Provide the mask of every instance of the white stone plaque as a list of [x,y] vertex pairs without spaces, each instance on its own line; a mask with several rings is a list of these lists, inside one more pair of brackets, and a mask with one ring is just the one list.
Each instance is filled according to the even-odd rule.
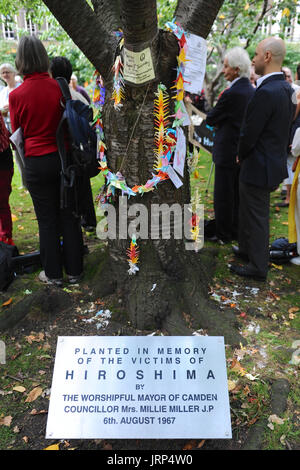
[[192,336],[165,336],[107,337],[98,336],[94,337],[58,337],[46,433],[46,438],[56,439],[111,438],[123,439],[220,438],[232,438],[224,342],[223,337]]
[[0,364],[6,364],[6,347],[4,341],[0,340]]

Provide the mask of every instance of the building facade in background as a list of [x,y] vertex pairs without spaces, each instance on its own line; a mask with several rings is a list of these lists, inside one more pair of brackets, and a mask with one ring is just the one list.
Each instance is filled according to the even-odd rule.
[[19,33],[25,31],[30,34],[34,34],[37,35],[42,32],[48,31],[48,24],[46,20],[40,28],[35,24],[34,24],[30,16],[25,9],[21,9],[18,14],[14,15],[13,17],[1,15],[1,23],[0,40],[11,41],[15,41],[15,42],[19,40]]
[[[267,14],[264,20],[263,24],[261,28],[263,34],[267,36],[275,36],[283,32],[284,37],[287,42],[296,43],[300,43],[300,3],[296,8],[296,15],[291,16],[289,19],[289,25],[283,26],[279,23],[282,17],[282,13],[279,13],[275,19],[274,14],[271,12]],[[270,8],[274,1],[270,0]]]

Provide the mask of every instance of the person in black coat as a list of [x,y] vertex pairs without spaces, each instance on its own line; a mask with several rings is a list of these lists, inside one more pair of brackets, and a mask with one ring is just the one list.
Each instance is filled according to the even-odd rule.
[[215,223],[216,229],[215,236],[212,240],[227,243],[233,240],[237,240],[239,223],[238,219],[239,195],[238,183],[239,179],[239,166],[237,162],[237,153],[240,130],[243,119],[248,103],[255,91],[250,81],[251,63],[248,53],[240,47],[235,47],[227,52],[224,59],[224,63],[223,72],[226,79],[231,82],[229,86],[221,95],[215,107],[208,113],[206,121],[209,126],[215,127],[215,136],[213,150],[213,160],[215,167],[214,200]]
[[257,87],[254,95],[248,107],[241,133],[238,152],[238,156],[241,167],[240,172],[240,214],[239,247],[233,247],[234,254],[247,260],[248,264],[244,266],[236,265],[231,266],[231,271],[241,276],[258,280],[265,280],[267,276],[269,260],[269,215],[270,193],[276,189],[287,176],[287,152],[291,125],[295,114],[295,105],[292,100],[293,90],[289,83],[285,80],[281,68],[285,55],[285,45],[283,40],[271,37],[264,40],[258,44],[253,61],[256,73],[262,76],[257,81]]

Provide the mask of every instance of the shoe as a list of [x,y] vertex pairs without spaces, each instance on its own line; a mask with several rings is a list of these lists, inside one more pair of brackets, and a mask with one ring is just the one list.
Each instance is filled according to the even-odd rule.
[[62,279],[51,279],[46,276],[45,271],[41,271],[39,274],[38,279],[42,282],[49,285],[54,285],[57,287],[62,287],[63,283]]
[[300,256],[296,256],[298,257],[295,257],[291,259],[290,258],[290,263],[291,263],[295,265],[299,265],[300,267]]
[[249,259],[247,254],[240,251],[239,247],[234,245],[232,247],[233,254],[238,257],[244,260],[248,261]]
[[82,273],[81,275],[75,276],[71,275],[67,275],[67,277],[68,283],[73,285],[74,284],[78,284],[82,277]]
[[252,270],[246,266],[232,265],[230,267],[230,271],[235,274],[239,275],[239,276],[252,279],[258,281],[266,281],[267,277],[267,276],[260,275],[260,274]]
[[220,239],[216,236],[212,236],[214,237],[205,237],[205,240],[222,245],[226,244],[231,243],[231,240],[227,240],[226,238],[226,240]]
[[289,203],[287,202],[282,202],[277,204],[276,203],[276,207],[288,207],[289,205]]
[[85,232],[88,233],[95,233],[96,231],[96,227],[92,226],[84,226],[82,227]]

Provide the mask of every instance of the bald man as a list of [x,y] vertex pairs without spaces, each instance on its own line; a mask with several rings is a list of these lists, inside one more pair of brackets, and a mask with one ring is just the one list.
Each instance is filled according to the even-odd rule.
[[261,76],[257,81],[257,86],[255,93],[248,106],[241,132],[238,150],[238,159],[240,163],[240,228],[238,240],[240,245],[232,247],[235,255],[248,261],[246,265],[235,264],[230,266],[231,271],[239,276],[263,281],[267,279],[269,260],[269,215],[270,193],[276,189],[287,176],[287,155],[290,129],[295,112],[295,106],[292,99],[293,90],[281,71],[282,64],[286,53],[285,43],[280,39],[271,37],[264,40],[258,44],[252,63],[255,69],[255,73]]

